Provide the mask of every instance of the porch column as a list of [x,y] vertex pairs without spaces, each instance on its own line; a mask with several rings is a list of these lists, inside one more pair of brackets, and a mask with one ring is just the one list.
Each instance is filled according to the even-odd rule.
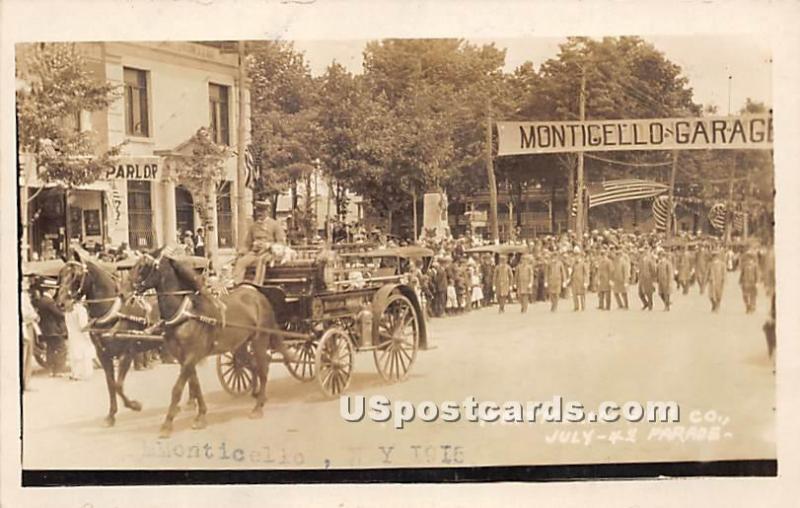
[[171,246],[172,247],[176,246],[177,223],[175,193],[175,182],[166,177],[162,182],[163,209],[162,210],[162,228],[163,235],[162,244]]

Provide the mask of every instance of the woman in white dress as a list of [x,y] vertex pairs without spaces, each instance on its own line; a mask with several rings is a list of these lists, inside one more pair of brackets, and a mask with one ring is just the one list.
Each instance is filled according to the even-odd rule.
[[482,281],[480,271],[474,266],[470,266],[470,280],[472,288],[471,303],[473,308],[480,308],[481,303],[484,299],[484,295],[482,287]]
[[88,315],[84,306],[80,304],[68,303],[64,316],[68,335],[67,345],[69,361],[71,370],[70,379],[77,380],[84,380],[90,378],[93,372],[93,361],[95,353],[88,331]]

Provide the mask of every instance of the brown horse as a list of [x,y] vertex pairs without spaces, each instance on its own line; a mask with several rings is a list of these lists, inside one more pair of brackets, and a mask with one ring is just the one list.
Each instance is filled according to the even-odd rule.
[[[131,297],[126,299],[121,293],[119,282],[116,278],[85,255],[75,250],[72,259],[68,260],[59,273],[59,285],[56,296],[56,303],[63,308],[70,302],[84,300],[90,320],[90,336],[105,374],[109,397],[109,412],[105,419],[107,426],[114,426],[117,409],[117,395],[121,398],[125,407],[139,412],[143,406],[137,401],[129,398],[125,395],[123,387],[125,378],[136,354],[157,347],[159,343],[109,339],[102,336],[105,331],[132,329],[140,330],[148,326],[147,310],[141,299]],[[115,376],[114,358],[120,358],[118,376]]]
[[166,345],[181,365],[180,373],[172,389],[171,403],[161,429],[160,437],[167,437],[172,433],[173,421],[179,409],[178,405],[187,381],[197,401],[197,414],[192,428],[203,428],[206,424],[205,416],[207,409],[196,372],[196,364],[207,356],[235,350],[249,342],[255,358],[257,379],[256,404],[251,414],[252,418],[262,418],[266,395],[266,385],[270,359],[269,355],[270,337],[264,330],[277,328],[275,314],[269,300],[252,286],[240,286],[218,299],[208,294],[193,271],[182,262],[166,255],[163,247],[142,257],[131,270],[131,282],[135,291],[140,293],[150,289],[156,289],[162,321],[158,324],[165,334]]

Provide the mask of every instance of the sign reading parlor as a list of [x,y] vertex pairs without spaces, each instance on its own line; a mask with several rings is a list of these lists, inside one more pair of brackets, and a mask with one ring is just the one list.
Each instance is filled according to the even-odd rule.
[[159,165],[160,161],[158,157],[137,157],[135,158],[118,159],[115,163],[114,167],[107,170],[105,177],[106,180],[120,179],[125,180],[152,180],[154,181],[159,179]]

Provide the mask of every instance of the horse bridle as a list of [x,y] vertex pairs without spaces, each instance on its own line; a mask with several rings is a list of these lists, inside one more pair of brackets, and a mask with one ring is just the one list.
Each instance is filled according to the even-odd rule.
[[147,252],[142,255],[142,259],[147,260],[147,265],[150,269],[148,272],[146,277],[141,277],[141,280],[136,282],[134,285],[134,289],[136,293],[141,293],[150,288],[143,288],[143,287],[155,273],[159,270],[161,261],[163,256],[163,252],[156,258]]
[[81,296],[85,296],[84,293],[84,287],[86,279],[88,272],[87,266],[83,263],[74,260],[66,261],[66,266],[76,266],[80,268],[80,284],[77,291],[73,291],[73,284],[66,288],[67,292],[67,296],[73,300],[79,300]]

